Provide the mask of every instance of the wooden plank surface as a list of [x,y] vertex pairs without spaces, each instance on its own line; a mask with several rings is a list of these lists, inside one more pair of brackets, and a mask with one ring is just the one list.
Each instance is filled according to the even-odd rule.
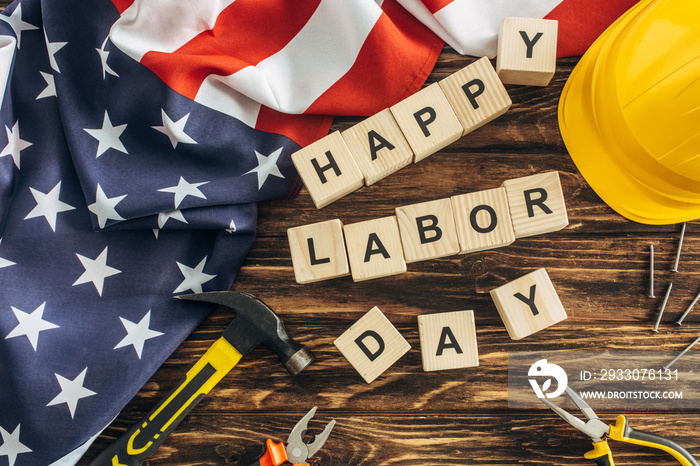
[[[232,289],[257,295],[283,318],[289,331],[317,355],[317,361],[294,379],[288,376],[273,354],[264,349],[255,349],[199,404],[149,461],[149,465],[248,464],[260,455],[266,438],[284,440],[294,423],[313,405],[320,407],[310,428],[317,429],[333,417],[338,422],[326,446],[310,462],[314,465],[553,465],[591,465],[582,456],[591,442],[547,410],[518,410],[507,407],[508,351],[607,350],[679,351],[699,334],[700,310],[691,313],[681,328],[674,323],[700,289],[700,224],[688,223],[678,274],[671,272],[681,225],[649,226],[629,222],[609,209],[588,186],[569,157],[559,134],[556,110],[561,89],[578,59],[558,59],[556,73],[548,87],[506,86],[514,105],[502,116],[417,164],[412,164],[370,186],[363,187],[318,211],[304,188],[295,199],[261,203],[257,239]],[[302,285],[295,283],[286,232],[288,228],[337,218],[347,224],[393,215],[394,208],[500,186],[505,180],[551,170],[559,171],[570,223],[560,232],[519,239],[507,247],[409,264],[404,274],[356,283],[349,277]],[[520,341],[510,340],[488,291],[540,267],[545,267],[569,316],[567,320]],[[220,308],[181,345],[93,445],[79,464],[86,464],[165,395],[230,323],[233,313]],[[333,340],[375,305],[380,308],[413,348],[372,384],[367,384],[333,346]],[[419,314],[474,309],[480,363],[479,367],[427,373],[422,370],[417,320]],[[627,414],[633,427],[672,437],[700,458],[700,406],[682,411],[637,409],[621,413],[598,402],[593,408],[609,423],[619,414]],[[642,447],[611,443],[617,465],[677,465],[670,457]],[[474,61],[445,48],[427,84],[434,83]],[[657,270],[655,299],[648,298],[648,245],[654,244]],[[650,333],[668,282],[675,284],[658,334]],[[364,118],[343,117],[336,119],[332,129],[343,131]]]
[[[268,202],[260,205],[258,237],[232,289],[256,294],[283,317],[289,330],[316,353],[318,360],[295,379],[289,378],[271,353],[260,348],[243,360],[197,407],[148,464],[247,464],[259,454],[266,438],[284,439],[292,425],[314,404],[320,407],[312,427],[319,428],[332,417],[338,422],[329,441],[311,464],[348,465],[589,464],[582,456],[591,442],[546,410],[524,411],[507,408],[508,351],[572,349],[679,351],[698,334],[699,313],[691,313],[682,328],[673,324],[700,288],[700,224],[689,223],[678,273],[671,272],[681,226],[645,226],[625,220],[603,204],[574,167],[559,136],[556,107],[563,86],[577,59],[560,59],[555,77],[548,87],[507,86],[514,105],[506,114],[419,163],[411,165],[318,211],[305,190],[292,200]],[[504,180],[558,169],[571,224],[559,232],[519,239],[508,247],[408,264],[404,274],[356,283],[349,277],[302,285],[295,283],[286,232],[287,228],[337,218],[348,224],[392,215],[396,207],[500,186]],[[487,291],[542,266],[546,268],[569,316],[563,323],[519,341],[511,341]],[[333,340],[376,304],[412,346],[412,350],[369,386],[333,346]],[[417,321],[418,314],[474,309],[481,366],[427,374],[422,371]],[[153,406],[221,333],[234,315],[220,308],[176,351],[85,456],[89,459]],[[635,427],[671,436],[700,457],[699,408],[689,411],[625,411]],[[640,447],[613,444],[617,465],[676,464],[671,458]],[[469,64],[474,58],[461,57],[446,47],[428,83],[435,82]],[[659,335],[650,332],[668,281],[674,282],[674,296],[669,300]],[[648,244],[655,244],[657,299],[648,298]],[[336,118],[333,129],[344,130],[363,118]],[[610,423],[620,413],[599,404],[594,407]]]

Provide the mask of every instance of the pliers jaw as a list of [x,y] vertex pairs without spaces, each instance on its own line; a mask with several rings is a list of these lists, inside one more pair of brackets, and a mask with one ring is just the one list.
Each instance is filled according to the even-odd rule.
[[294,465],[303,465],[307,464],[307,460],[322,448],[329,436],[335,424],[336,420],[331,420],[324,428],[322,432],[314,436],[313,440],[308,443],[304,443],[304,438],[308,430],[308,424],[315,414],[317,407],[313,407],[295,426],[288,437],[286,450],[288,461]]
[[603,441],[610,430],[610,426],[601,421],[590,406],[577,394],[570,388],[566,386],[566,392],[570,398],[582,412],[586,418],[585,422],[549,401],[543,398],[540,400],[543,402],[557,414],[571,425],[589,437],[595,443]]

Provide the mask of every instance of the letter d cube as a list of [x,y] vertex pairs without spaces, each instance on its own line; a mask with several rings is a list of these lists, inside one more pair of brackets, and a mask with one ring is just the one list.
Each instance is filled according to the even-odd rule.
[[410,349],[410,345],[408,343],[380,310],[375,306],[333,342],[334,344],[343,355],[359,373],[367,383],[371,383]]

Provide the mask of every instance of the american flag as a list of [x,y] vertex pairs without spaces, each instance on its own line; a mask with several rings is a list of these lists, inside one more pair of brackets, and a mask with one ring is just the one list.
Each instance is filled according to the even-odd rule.
[[419,90],[442,50],[443,40],[395,0],[321,0],[302,2],[259,0],[176,2],[168,0],[16,1],[0,14],[0,466],[73,464],[157,369],[213,308],[172,299],[182,293],[229,289],[255,237],[257,202],[293,195],[301,187],[289,155],[328,132],[332,114],[370,115]]

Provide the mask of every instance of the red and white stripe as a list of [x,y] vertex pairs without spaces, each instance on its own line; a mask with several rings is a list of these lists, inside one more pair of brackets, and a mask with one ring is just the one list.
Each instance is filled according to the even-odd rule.
[[124,52],[150,69],[175,91],[206,106],[232,116],[253,128],[286,135],[303,146],[327,134],[332,118],[326,115],[372,115],[419,90],[432,69],[445,41],[461,54],[492,57],[496,54],[497,36],[504,16],[559,19],[558,56],[582,54],[598,35],[637,0],[310,0],[299,2],[272,0],[217,0],[197,1],[147,0],[112,0],[121,15],[111,29],[110,40]]
[[559,21],[558,56],[582,55],[588,47],[613,21],[638,1],[636,0],[432,0],[398,0],[402,5],[431,29],[460,54],[494,57],[496,53],[498,32],[504,17],[525,17],[554,19]]
[[[174,2],[167,0],[113,0],[122,13],[110,31],[110,40],[124,52],[153,71],[175,91],[204,105],[232,116],[252,127],[287,134],[302,145],[322,135],[330,120],[322,115],[369,115],[390,105],[420,88],[439,55],[441,44],[417,21],[409,16],[392,0],[384,1],[381,7],[372,0],[321,0],[301,2],[280,2],[276,0],[224,0],[201,2]],[[288,122],[287,114],[307,114],[306,125],[298,118]]]

